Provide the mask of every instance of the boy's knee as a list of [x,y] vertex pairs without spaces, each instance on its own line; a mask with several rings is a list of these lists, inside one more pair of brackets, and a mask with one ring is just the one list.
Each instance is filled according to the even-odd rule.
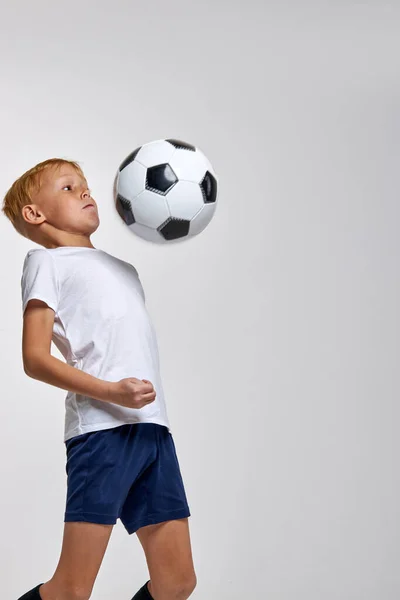
[[42,600],[89,600],[92,593],[91,589],[61,584],[50,581],[39,588],[40,595]]
[[[185,575],[181,575],[174,580],[170,580],[167,585],[164,583],[159,585],[158,595],[172,600],[187,600],[193,592],[197,584],[197,579],[195,573],[186,576]],[[157,596],[156,586],[151,582],[152,589]]]
[[70,587],[60,590],[60,594],[56,598],[62,600],[89,600],[93,591],[90,589]]
[[196,587],[197,583],[197,579],[195,573],[193,573],[183,581],[184,587],[185,592],[188,594],[187,599],[192,593]]
[[[91,596],[92,592],[92,590],[79,589],[72,589],[71,591],[70,589],[68,596],[68,600],[89,600]],[[67,600],[67,596],[66,599],[64,600]]]

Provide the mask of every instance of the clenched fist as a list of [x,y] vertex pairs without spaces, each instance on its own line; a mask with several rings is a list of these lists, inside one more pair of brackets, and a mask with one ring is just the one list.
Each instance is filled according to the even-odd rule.
[[147,380],[141,380],[134,377],[129,377],[116,382],[109,382],[107,401],[125,407],[139,409],[154,401],[156,397],[156,393],[151,382]]

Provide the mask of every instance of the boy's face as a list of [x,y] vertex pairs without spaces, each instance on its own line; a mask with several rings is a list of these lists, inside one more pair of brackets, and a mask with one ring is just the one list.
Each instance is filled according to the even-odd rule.
[[[99,218],[97,204],[91,196],[86,178],[74,169],[72,165],[64,164],[59,168],[48,167],[41,173],[41,186],[39,192],[32,196],[33,204],[24,206],[22,210],[25,220],[31,224],[44,224],[61,231],[75,234],[90,235],[99,227]],[[93,206],[86,207],[89,203]]]

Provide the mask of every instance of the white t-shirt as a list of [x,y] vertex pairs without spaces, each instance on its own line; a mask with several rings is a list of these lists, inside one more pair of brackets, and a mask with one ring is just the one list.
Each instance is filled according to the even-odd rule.
[[96,248],[64,246],[52,249],[41,248],[28,251],[24,261],[21,282],[23,314],[29,300],[34,298],[44,301],[55,313],[52,340],[68,364],[98,378],[111,382],[130,377],[152,381],[156,394],[156,400],[140,409],[129,408],[85,396],[69,391],[65,399],[65,418],[64,441],[74,436],[91,431],[107,429],[129,423],[145,422],[165,425],[170,431],[159,367],[159,355],[155,331],[145,305],[145,295],[136,269],[131,264]]

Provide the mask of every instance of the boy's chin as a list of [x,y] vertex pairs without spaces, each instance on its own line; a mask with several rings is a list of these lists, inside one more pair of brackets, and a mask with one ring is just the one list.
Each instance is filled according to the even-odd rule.
[[85,234],[90,235],[94,233],[98,228],[100,224],[100,221],[98,220],[97,224],[95,224],[89,228],[89,227],[86,228],[85,233]]

